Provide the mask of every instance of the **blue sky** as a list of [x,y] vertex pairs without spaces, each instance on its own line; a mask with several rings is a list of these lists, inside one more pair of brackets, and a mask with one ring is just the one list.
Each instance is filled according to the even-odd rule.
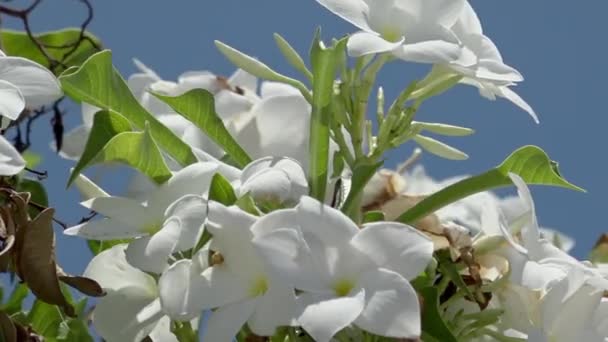
[[[572,1],[472,0],[472,4],[480,17],[486,34],[498,45],[507,63],[517,68],[527,79],[515,90],[534,107],[542,123],[537,126],[527,114],[508,102],[500,100],[493,102],[481,98],[473,87],[460,86],[425,104],[418,115],[418,120],[448,123],[474,128],[478,133],[470,137],[446,140],[471,155],[469,160],[456,162],[425,155],[422,161],[431,175],[440,178],[469,173],[479,173],[495,165],[516,148],[528,144],[539,145],[559,162],[563,175],[589,192],[585,194],[554,188],[533,187],[540,224],[558,229],[574,236],[577,241],[576,256],[585,256],[599,234],[606,231],[604,214],[608,184],[605,174],[605,132],[608,122],[605,109],[608,49],[604,33],[604,16],[608,11],[608,1],[587,1],[574,5]],[[325,10],[313,0],[286,1],[272,0],[243,1],[231,0],[213,1],[106,0],[94,2],[95,18],[90,28],[113,53],[115,66],[126,76],[135,71],[131,58],[138,58],[166,79],[173,79],[186,70],[209,70],[228,76],[234,69],[215,49],[212,41],[217,39],[253,55],[282,72],[294,75],[274,45],[272,33],[279,32],[301,52],[306,52],[316,26],[322,26],[324,40],[354,32],[354,28]],[[59,158],[47,147],[51,136],[44,118],[34,126],[34,150],[42,154],[45,162],[39,167],[48,171],[51,176],[45,181],[52,205],[58,208],[58,218],[69,223],[76,223],[86,212],[77,206],[78,197],[75,191],[65,189],[69,169],[74,163]],[[85,13],[75,0],[54,0],[45,2],[35,14],[32,23],[36,30],[54,29],[77,24]],[[379,81],[390,99],[411,81],[424,75],[429,66],[394,63],[381,73]],[[69,272],[78,273],[84,269],[90,257],[83,241],[58,235],[58,259]],[[393,166],[410,155],[413,145],[407,144],[389,155],[387,166]],[[67,106],[66,125],[70,128],[80,123],[79,106]],[[120,191],[125,181],[117,181],[108,185],[110,191]],[[16,23],[9,20],[8,25],[14,27]]]

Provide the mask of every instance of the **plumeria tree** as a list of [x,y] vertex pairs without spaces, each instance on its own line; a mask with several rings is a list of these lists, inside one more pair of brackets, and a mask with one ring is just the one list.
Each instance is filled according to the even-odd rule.
[[[0,336],[3,341],[91,341],[98,336],[106,341],[261,341],[284,342],[315,341],[608,341],[608,237],[602,236],[586,262],[568,255],[573,239],[538,224],[529,185],[542,185],[584,191],[561,176],[556,164],[538,146],[522,146],[483,174],[435,181],[417,163],[422,152],[453,160],[467,159],[467,154],[441,141],[441,136],[469,136],[474,129],[442,123],[421,121],[416,112],[428,101],[439,101],[442,93],[461,84],[475,86],[486,99],[505,98],[539,122],[533,108],[511,89],[524,78],[515,68],[506,64],[494,42],[485,34],[473,7],[465,0],[317,0],[320,8],[353,25],[353,33],[336,40],[315,31],[309,52],[300,54],[279,33],[274,36],[278,50],[301,77],[291,78],[219,39],[214,45],[237,68],[229,78],[206,71],[186,71],[176,81],[164,80],[138,60],[138,72],[124,79],[112,65],[112,55],[87,28],[93,14],[90,2],[81,0],[90,13],[80,27],[39,34],[30,31],[29,16],[42,1],[38,0],[22,10],[0,3],[0,15],[21,19],[25,32],[0,30],[0,111],[5,137],[0,137],[0,270],[10,275],[11,293],[0,307]],[[65,174],[66,183],[81,192],[83,206],[92,214],[73,226],[62,223],[48,203],[44,183],[30,153],[30,123],[46,113],[52,115],[53,149],[75,164]],[[62,226],[61,234],[80,237],[92,253],[84,275],[70,275],[55,262],[55,225]],[[386,64],[424,63],[429,74],[406,85],[394,99],[387,99],[374,80]],[[135,170],[128,191],[110,194],[84,174],[91,166],[118,164]],[[61,101],[81,103],[83,125],[63,133]],[[418,146],[397,170],[383,168],[386,153],[408,142]],[[491,190],[513,185],[519,196],[501,198]]]

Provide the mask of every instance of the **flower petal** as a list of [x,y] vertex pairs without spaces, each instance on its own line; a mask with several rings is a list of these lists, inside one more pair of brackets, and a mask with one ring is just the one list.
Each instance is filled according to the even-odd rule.
[[361,251],[365,253],[376,262],[379,267],[382,267],[398,273],[406,279],[412,279],[419,275],[427,266],[431,260],[433,252],[433,242],[423,234],[414,228],[397,222],[378,222],[366,225],[351,241],[351,244]]
[[308,196],[303,196],[300,200],[300,204],[296,207],[298,223],[304,234],[312,234],[318,237],[319,240],[327,244],[342,244],[351,240],[360,230],[351,219],[338,210],[324,204]]
[[96,220],[83,223],[69,228],[63,231],[64,235],[77,236],[87,239],[96,240],[110,240],[135,238],[147,235],[147,233],[143,232],[140,228],[124,224],[122,222],[105,218],[107,219]]
[[412,339],[418,338],[421,333],[421,314],[418,296],[409,282],[398,274],[383,268],[365,273],[360,280],[359,286],[365,289],[365,308],[361,314],[354,322],[360,328],[376,335],[399,338]]
[[361,289],[358,291],[349,293],[348,295],[341,297],[337,297],[307,293],[301,295],[303,301],[307,304],[303,312],[297,320],[310,336],[317,342],[328,342],[338,332],[353,322],[360,315],[364,308],[365,302],[365,290]]
[[159,294],[162,308],[165,313],[173,319],[181,321],[187,321],[199,315],[203,309],[203,305],[198,295],[204,291],[208,290],[207,283],[202,280],[200,273],[197,273],[192,261],[186,260],[180,260],[170,266],[170,268],[162,274],[159,280]]
[[392,52],[397,57],[410,62],[437,64],[444,64],[456,60],[460,57],[462,48],[457,44],[440,40],[431,40],[414,43],[407,43]]
[[317,2],[336,15],[356,26],[362,29],[366,30],[370,29],[367,23],[367,19],[369,12],[369,8],[365,1],[359,0],[351,0],[347,1],[339,0],[317,0]]
[[102,252],[93,258],[85,270],[83,276],[93,279],[99,283],[102,288],[109,290],[117,291],[126,287],[136,287],[145,292],[153,292],[156,287],[156,282],[153,277],[135,268],[128,263],[125,256],[125,252],[126,244],[120,244],[113,247]]
[[304,169],[307,169],[308,151],[308,140],[309,132],[302,127],[308,127],[310,118],[310,106],[302,95],[291,95],[289,96],[274,96],[263,100],[252,107],[252,115],[255,119],[249,125],[235,134],[235,138],[254,159],[269,156],[279,156],[290,157],[299,161]]
[[296,300],[294,288],[273,282],[266,293],[262,296],[258,298],[254,312],[248,321],[249,328],[258,336],[273,336],[277,327],[289,325],[295,317],[296,309]]
[[[260,235],[255,238],[253,242],[259,255],[263,258],[270,272],[283,281],[301,290],[317,292],[322,291],[328,288],[330,275],[324,262],[320,265],[316,262],[306,244],[295,229],[284,229],[277,229],[269,233]],[[275,213],[276,211],[263,217],[262,219]]]
[[155,297],[150,297],[148,293],[142,292],[140,288],[134,287],[126,287],[114,292],[109,292],[106,296],[99,299],[95,308],[95,313],[93,317],[93,325],[98,334],[108,341],[138,341],[145,337],[155,326],[157,320],[138,321],[137,314],[153,301]]
[[225,341],[227,342],[232,341],[241,328],[253,312],[258,299],[252,299],[246,300],[221,307],[212,313],[207,323],[207,326],[204,332],[203,341],[221,342]]
[[181,222],[177,217],[172,217],[164,223],[163,227],[157,232],[151,236],[137,239],[131,242],[125,252],[127,260],[130,264],[144,271],[159,274],[167,267],[169,257],[174,251],[181,233]]
[[171,218],[173,217],[179,219],[181,228],[179,236],[179,240],[176,247],[176,251],[183,251],[194,247],[199,238],[202,231],[203,224],[207,216],[207,200],[201,196],[195,195],[186,195],[175,202],[169,207],[165,213],[165,217]]
[[191,194],[196,195],[202,195],[207,193],[213,176],[218,170],[218,165],[210,162],[199,162],[188,166],[175,173],[170,179],[153,193],[149,196],[148,206],[154,211],[161,211],[161,215],[169,206],[169,205],[185,195]]
[[49,104],[61,97],[62,95],[61,87],[56,77],[47,69],[41,65],[25,58],[19,57],[2,57],[0,60],[0,80],[4,80],[9,82],[19,89],[25,98],[26,106],[36,108]]
[[3,137],[0,137],[0,176],[11,176],[17,174],[23,170],[26,166],[26,162],[16,149]]
[[359,57],[367,55],[392,51],[400,47],[404,43],[404,39],[402,36],[397,42],[390,42],[376,34],[364,31],[360,31],[351,35],[348,40],[347,47],[349,56],[355,57]]
[[[61,151],[59,151],[60,156],[64,158],[74,160],[78,160],[81,156],[84,151],[86,143],[89,137],[90,131],[90,127],[84,126],[86,125],[81,125],[68,132],[64,134],[63,145],[62,143]],[[53,141],[52,146],[55,150],[55,144]]]
[[253,233],[249,230],[257,218],[247,213],[236,207],[226,207],[218,203],[211,201],[209,204],[208,222],[206,227],[213,236],[213,249],[220,252],[223,257],[224,264],[229,270],[242,277],[242,281],[253,282],[259,277],[265,274],[263,264],[252,243]]
[[516,93],[507,86],[499,87],[500,91],[498,95],[507,99],[520,108],[527,112],[533,119],[538,125],[539,120],[537,115],[531,106]]
[[147,224],[152,223],[158,215],[151,215],[152,211],[143,205],[138,201],[129,198],[117,197],[100,197],[88,200],[81,203],[82,206],[114,220],[128,226],[144,228]]
[[0,79],[0,115],[4,116],[12,120],[16,120],[25,108],[25,99],[20,90],[15,86],[11,83]]

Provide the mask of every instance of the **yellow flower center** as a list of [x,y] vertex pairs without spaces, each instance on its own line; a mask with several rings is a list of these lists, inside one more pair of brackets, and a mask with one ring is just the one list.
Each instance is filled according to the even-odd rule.
[[253,282],[253,286],[250,289],[250,293],[251,297],[257,297],[262,295],[265,294],[268,289],[268,281],[266,277],[264,276],[260,276]]
[[347,279],[342,279],[334,283],[334,284],[333,288],[337,296],[342,297],[343,297],[349,294],[350,292],[354,287],[354,283],[351,281]]
[[380,32],[382,37],[386,40],[390,42],[398,42],[402,37],[401,33],[397,29],[393,28],[385,28]]

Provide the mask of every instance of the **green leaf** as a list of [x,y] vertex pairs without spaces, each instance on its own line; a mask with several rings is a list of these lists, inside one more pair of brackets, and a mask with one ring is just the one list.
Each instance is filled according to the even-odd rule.
[[111,60],[112,55],[108,49],[91,56],[80,68],[71,68],[62,74],[59,79],[66,94],[78,102],[83,101],[113,113],[122,115],[127,119],[137,128],[143,130],[147,121],[150,126],[150,132],[159,146],[181,165],[185,166],[193,163],[197,160],[190,147],[177,137],[170,129],[165,126],[146,110],[141,105],[130,91],[126,83],[113,66]]
[[331,102],[333,95],[333,87],[337,66],[337,56],[336,51],[341,51],[341,47],[323,48],[319,35],[318,30],[311,49],[311,61],[313,76],[313,97],[310,124],[309,152],[310,158],[308,175],[310,187],[310,195],[319,200],[323,201],[325,197],[328,175],[330,131],[330,127],[332,120],[332,110]]
[[[98,51],[91,41],[95,43],[98,47],[102,47],[99,39],[89,32],[85,32],[85,38],[72,53],[64,59],[64,56],[73,49],[70,44],[80,39],[80,28],[67,28],[61,30],[41,33],[34,35],[39,42],[48,46],[57,46],[61,48],[47,48],[47,53],[56,60],[60,61],[68,67],[82,64],[86,59]],[[4,51],[7,55],[24,57],[40,64],[47,68],[51,67],[48,60],[33,42],[26,32],[10,30],[1,30],[0,35]],[[58,74],[65,69],[59,65],[55,71]]]
[[[47,192],[43,185],[39,181],[23,178],[18,182],[17,191],[22,192],[27,192],[31,194],[31,201],[35,203],[44,207],[49,207]],[[30,216],[34,217],[41,211],[37,208],[33,207],[29,207],[28,210]]]
[[121,115],[116,113],[104,110],[96,113],[94,117],[91,132],[86,143],[84,151],[80,159],[74,169],[68,181],[68,187],[84,169],[91,164],[99,153],[110,140],[117,135],[124,132],[128,132],[132,130],[131,125],[128,120]]
[[219,173],[216,173],[213,177],[210,185],[208,199],[221,203],[227,206],[233,205],[237,200],[237,198],[231,185],[229,181]]
[[28,320],[36,333],[48,339],[55,339],[59,336],[62,329],[66,329],[70,331],[66,321],[62,317],[59,307],[45,303],[39,300],[35,300],[28,314]]
[[94,240],[87,240],[87,244],[90,250],[94,256],[99,254],[104,251],[111,248],[116,245],[125,243],[129,243],[132,239],[118,239],[116,240],[106,240],[102,241]]
[[23,152],[22,156],[26,162],[26,167],[31,169],[35,169],[42,161],[42,156],[29,150],[27,150]]
[[508,173],[514,173],[520,176],[527,184],[555,186],[584,192],[583,189],[566,181],[560,174],[556,162],[552,161],[543,150],[535,146],[525,146],[515,151],[498,166],[482,174],[465,179],[441,190],[426,198],[400,216],[397,221],[404,223],[412,223],[449,204],[474,194],[496,188],[508,186],[512,184]]
[[23,178],[21,179],[17,188],[17,191],[22,192],[29,192],[31,195],[31,201],[45,207],[49,206],[47,193],[43,185],[38,181]]
[[423,298],[424,305],[422,309],[422,328],[423,334],[429,335],[436,340],[444,342],[456,342],[458,341],[444,321],[439,311],[439,296],[437,288],[430,286],[419,291]]
[[226,152],[238,165],[241,168],[251,162],[251,159],[242,147],[238,144],[225,127],[223,122],[215,111],[214,99],[212,94],[205,90],[201,89],[195,89],[176,97],[165,96],[158,94],[153,94],[158,98],[167,104],[181,115],[193,123]]
[[29,294],[29,288],[24,284],[19,284],[15,286],[12,292],[6,303],[1,306],[1,311],[2,311],[9,315],[12,315],[18,312],[22,311],[23,302]]
[[118,162],[123,163],[136,169],[158,184],[162,184],[172,176],[171,172],[167,166],[163,157],[147,126],[143,132],[126,132],[120,133],[109,140],[103,148],[87,166],[108,162]]
[[290,65],[303,74],[309,79],[312,79],[313,76],[311,72],[309,71],[302,58],[292,46],[278,33],[274,33],[274,37],[275,41],[281,52],[287,60]]

